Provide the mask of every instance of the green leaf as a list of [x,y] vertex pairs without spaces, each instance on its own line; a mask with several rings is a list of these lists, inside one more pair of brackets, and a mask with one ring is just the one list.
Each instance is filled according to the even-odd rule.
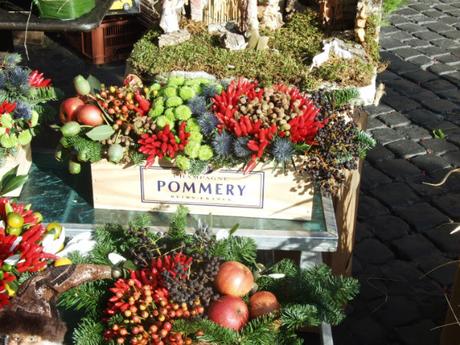
[[435,138],[437,139],[444,140],[446,137],[446,135],[442,129],[435,129],[432,131]]
[[91,89],[91,91],[89,92],[93,93],[99,91],[100,91],[101,87],[101,83],[100,82],[97,78],[92,75],[89,75],[87,79],[88,83],[89,82]]
[[2,126],[3,127],[8,128],[12,128],[13,126],[13,119],[11,115],[12,114],[6,113],[1,116],[0,122]]
[[8,134],[3,134],[5,135],[1,136],[0,141],[1,146],[2,146],[5,148],[11,148],[15,146],[14,141],[10,135]]
[[32,116],[30,122],[30,127],[34,127],[37,126],[39,118],[39,115],[37,111],[33,110],[32,112]]
[[113,135],[114,131],[112,127],[108,125],[103,125],[96,127],[91,130],[85,134],[87,137],[94,141],[101,141],[109,138]]
[[19,144],[23,146],[29,144],[32,140],[32,135],[30,131],[28,130],[24,130],[26,131],[21,132],[18,137]]
[[21,186],[27,181],[28,177],[28,175],[20,175],[14,177],[5,184],[4,184],[2,189],[0,192],[1,195],[4,195],[12,191]]

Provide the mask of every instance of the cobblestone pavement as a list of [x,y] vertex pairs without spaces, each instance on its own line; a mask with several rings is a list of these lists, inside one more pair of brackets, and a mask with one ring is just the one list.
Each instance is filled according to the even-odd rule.
[[[460,234],[450,235],[453,225],[445,225],[450,221],[460,221],[460,175],[453,175],[444,187],[432,187],[421,184],[422,181],[438,181],[451,169],[460,165],[460,0],[410,0],[407,5],[388,18],[390,24],[381,30],[382,58],[390,62],[390,66],[379,78],[386,86],[386,94],[378,107],[371,106],[368,128],[378,143],[365,162],[363,171],[353,267],[355,276],[361,281],[361,294],[350,307],[350,314],[344,323],[335,329],[335,343],[342,345],[426,345],[439,344],[440,330],[434,328],[443,324],[447,306],[444,295],[452,285],[456,265],[449,265],[431,272],[434,267],[460,257]],[[434,138],[433,130],[441,130],[446,135],[445,139]]]

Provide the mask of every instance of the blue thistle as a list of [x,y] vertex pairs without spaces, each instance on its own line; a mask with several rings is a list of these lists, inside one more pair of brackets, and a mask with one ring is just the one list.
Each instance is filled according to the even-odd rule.
[[213,113],[209,112],[203,112],[198,118],[198,123],[201,129],[202,134],[206,136],[207,136],[211,135],[214,130],[216,129],[217,125],[219,122],[217,118]]
[[21,101],[19,101],[16,103],[16,107],[13,113],[13,117],[17,119],[18,118],[22,118],[28,120],[32,117],[32,110],[30,105]]
[[9,67],[13,67],[19,64],[22,60],[22,58],[20,54],[14,53],[13,54],[9,54],[5,56],[3,61],[5,65]]
[[231,155],[232,151],[233,141],[233,137],[225,131],[220,134],[217,134],[214,138],[212,142],[212,145],[215,152],[219,157],[226,157],[230,155]]
[[234,152],[237,157],[243,158],[249,156],[251,153],[247,146],[249,139],[245,137],[240,137],[236,139],[234,143]]
[[287,139],[285,138],[281,138],[277,137],[273,142],[271,148],[271,152],[273,155],[276,161],[283,163],[291,160],[292,156],[294,153],[294,147],[292,143]]
[[202,92],[203,96],[209,99],[209,98],[213,98],[216,94],[219,94],[219,88],[217,84],[208,84],[203,86],[202,87]]
[[232,79],[226,78],[228,79],[224,79],[220,81],[221,84],[224,89],[227,89],[230,84],[232,81]]
[[206,103],[206,99],[202,96],[196,96],[194,97],[188,101],[187,105],[189,106],[193,114],[202,114],[207,111]]
[[13,86],[19,89],[24,90],[28,90],[29,88],[29,71],[23,68],[19,67],[14,67],[14,68],[8,71],[7,75],[9,83]]

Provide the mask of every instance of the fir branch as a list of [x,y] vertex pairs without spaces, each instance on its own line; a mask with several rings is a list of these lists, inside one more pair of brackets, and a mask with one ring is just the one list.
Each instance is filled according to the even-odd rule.
[[289,277],[292,277],[299,273],[299,267],[292,260],[288,259],[284,259],[271,266],[269,270],[272,273],[278,273],[283,274]]
[[275,343],[273,344],[280,345],[303,345],[304,343],[303,339],[298,336],[294,331],[282,330],[278,333],[277,334],[277,338]]
[[108,290],[113,282],[111,281],[95,281],[93,282],[88,282],[65,292],[59,297],[58,306],[71,311],[83,311],[88,315],[97,315],[101,310],[107,298],[109,292]]
[[275,344],[276,340],[276,331],[275,316],[271,315],[266,315],[255,319],[250,321],[243,329],[240,333],[240,344],[249,345],[258,345]]
[[174,332],[182,332],[186,336],[193,336],[196,332],[200,331],[205,332],[203,336],[198,337],[198,339],[211,344],[228,345],[235,345],[239,344],[239,333],[230,329],[224,328],[220,326],[209,320],[205,319],[189,320],[179,319],[174,322]]
[[354,99],[358,97],[359,97],[359,93],[357,89],[353,87],[348,88],[332,90],[326,93],[326,97],[329,102],[330,102],[334,109],[337,109],[342,107],[350,103]]
[[373,138],[367,133],[365,131],[359,130],[357,133],[355,140],[357,142],[358,148],[359,157],[363,159],[365,158],[368,152],[376,146],[376,142],[374,138]]
[[198,159],[191,159],[190,162],[190,167],[187,172],[189,174],[192,176],[198,176],[204,173],[205,173],[208,168],[208,166],[209,162],[200,160]]
[[185,206],[179,205],[175,213],[172,217],[170,223],[168,234],[169,239],[173,242],[178,243],[182,242],[187,240],[186,228],[187,224],[187,218],[189,211]]
[[211,250],[212,255],[222,258],[225,261],[237,261],[249,265],[255,265],[256,263],[257,248],[256,244],[254,240],[250,238],[234,236],[230,236],[217,242]]
[[293,304],[291,305],[283,306],[281,313],[281,322],[282,326],[289,330],[297,330],[302,327],[307,326],[315,326],[320,325],[321,321],[318,316],[318,311],[316,307],[312,305],[304,304]]
[[145,159],[145,158],[144,154],[141,153],[136,150],[132,149],[131,148],[128,152],[128,156],[129,158],[130,164],[135,165],[140,165]]
[[30,89],[30,101],[37,104],[39,103],[43,103],[54,100],[57,100],[58,98],[55,90],[54,87],[48,87],[36,88],[34,87]]
[[84,317],[80,322],[77,327],[74,331],[72,336],[74,345],[103,345],[104,343],[103,335],[104,329],[104,325],[100,322],[90,317]]
[[90,162],[96,162],[102,159],[102,143],[86,139],[78,135],[75,136],[67,137],[63,137],[63,139],[66,142],[64,146],[72,147],[79,153],[86,154],[87,158]]

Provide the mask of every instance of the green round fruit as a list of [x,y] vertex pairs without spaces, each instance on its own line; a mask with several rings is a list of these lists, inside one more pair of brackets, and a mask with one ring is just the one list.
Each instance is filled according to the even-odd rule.
[[61,146],[65,148],[69,148],[71,146],[68,142],[66,138],[67,137],[62,137],[59,142]]
[[22,228],[16,227],[9,227],[9,225],[6,229],[7,234],[9,235],[16,236],[20,236],[22,232]]
[[79,123],[75,121],[72,121],[68,122],[59,129],[64,137],[69,137],[77,135],[81,130],[81,127]]
[[119,144],[111,144],[108,150],[108,155],[109,161],[114,162],[112,163],[117,163],[121,161],[124,155],[124,148]]
[[89,94],[91,90],[91,88],[90,84],[83,76],[79,75],[75,77],[73,81],[75,89],[79,95],[80,95],[84,96]]
[[5,263],[4,263],[2,267],[2,270],[5,272],[10,272],[12,270],[13,266],[9,264]]
[[89,158],[88,159],[88,155],[86,151],[80,151],[79,153],[78,151],[77,159],[82,162],[87,162]]
[[15,228],[22,228],[22,227],[24,224],[24,218],[19,214],[15,212],[10,212],[7,216],[7,223],[8,227]]
[[79,174],[81,171],[81,164],[70,159],[68,169],[70,174]]
[[44,219],[42,214],[39,212],[34,212],[33,215],[35,218],[37,222],[37,223],[41,223],[43,220]]

